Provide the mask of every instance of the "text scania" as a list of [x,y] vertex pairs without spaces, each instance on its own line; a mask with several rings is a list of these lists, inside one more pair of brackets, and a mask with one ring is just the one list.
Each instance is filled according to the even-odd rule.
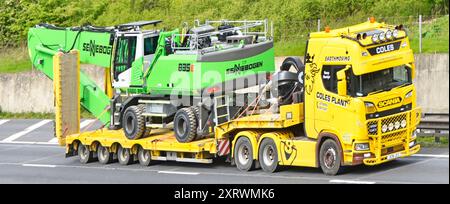
[[96,53],[99,54],[111,55],[112,48],[111,46],[97,45],[95,41],[96,40],[90,40],[90,42],[88,43],[83,43],[83,51],[90,52],[90,56],[95,56]]
[[258,68],[263,66],[263,62],[257,62],[255,63],[249,64],[241,66],[240,64],[237,64],[232,68],[227,69],[226,72],[228,74],[238,73],[242,71],[246,71]]
[[399,97],[390,99],[382,101],[381,100],[378,104],[378,107],[381,108],[393,105],[400,103],[401,103],[402,99]]

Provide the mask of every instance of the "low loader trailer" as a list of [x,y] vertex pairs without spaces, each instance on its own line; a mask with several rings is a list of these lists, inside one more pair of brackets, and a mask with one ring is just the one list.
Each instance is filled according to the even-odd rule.
[[[209,126],[209,136],[191,142],[181,142],[176,139],[175,127],[170,126],[152,131],[151,134],[138,139],[129,139],[122,130],[104,129],[79,133],[79,113],[76,112],[77,100],[72,99],[78,95],[73,93],[78,91],[76,74],[64,76],[65,69],[74,70],[79,69],[79,62],[77,65],[77,52],[75,50],[68,54],[60,53],[55,56],[56,134],[61,144],[66,147],[66,157],[78,155],[83,164],[97,160],[103,164],[118,161],[121,164],[128,165],[138,161],[141,165],[151,165],[153,161],[179,161],[179,162],[213,163],[215,158],[225,157],[241,171],[249,171],[261,167],[265,172],[275,172],[283,165],[321,168],[326,175],[335,175],[341,172],[345,166],[366,165],[372,167],[398,158],[407,157],[418,152],[421,146],[416,143],[416,129],[420,121],[421,111],[416,105],[416,93],[412,78],[414,78],[414,57],[409,45],[408,37],[402,25],[395,26],[377,22],[372,18],[367,22],[341,29],[331,30],[329,27],[325,31],[310,34],[306,49],[304,65],[299,58],[289,57],[283,63],[279,72],[272,75],[271,80],[262,85],[257,97],[252,102],[240,110],[233,111],[233,97],[228,94],[213,95],[214,124]],[[72,130],[67,129],[67,123],[76,127]],[[64,64],[66,57],[75,61]],[[78,68],[64,68],[66,65],[78,66]],[[75,112],[71,118],[64,113]]]

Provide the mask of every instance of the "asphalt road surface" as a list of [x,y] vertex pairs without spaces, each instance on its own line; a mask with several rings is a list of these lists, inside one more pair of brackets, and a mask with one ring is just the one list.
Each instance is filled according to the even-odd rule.
[[[428,149],[424,148],[420,153],[412,157],[400,159],[374,167],[359,166],[349,168],[344,174],[337,176],[324,176],[320,169],[292,167],[286,168],[279,172],[271,174],[258,170],[250,172],[241,172],[220,159],[211,164],[199,164],[168,162],[160,162],[148,167],[144,167],[137,164],[126,166],[122,166],[116,163],[108,165],[101,165],[95,162],[85,165],[79,164],[78,157],[64,158],[64,148],[57,146],[53,136],[53,122],[49,120],[10,120],[0,119],[0,183],[154,183],[159,184],[224,183],[242,184],[253,183],[292,183],[296,184],[313,183],[322,183],[326,184],[333,183],[367,184],[390,183],[394,184],[403,183],[407,184],[430,183],[449,183],[449,148]],[[82,129],[89,130],[102,126],[94,121],[85,120],[81,122]]]

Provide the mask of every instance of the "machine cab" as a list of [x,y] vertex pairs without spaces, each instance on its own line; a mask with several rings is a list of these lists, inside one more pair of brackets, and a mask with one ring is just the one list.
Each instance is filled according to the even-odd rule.
[[156,30],[149,30],[142,31],[140,27],[148,25],[156,25],[162,21],[145,21],[133,23],[125,24],[118,26],[118,30],[115,35],[112,76],[114,88],[123,88],[138,87],[143,85],[143,76],[148,70],[154,58],[157,49],[160,31]]

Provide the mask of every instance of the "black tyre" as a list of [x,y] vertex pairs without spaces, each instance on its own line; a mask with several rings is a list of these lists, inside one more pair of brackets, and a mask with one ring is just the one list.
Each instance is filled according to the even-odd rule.
[[[201,117],[200,110],[201,112],[200,108],[202,108],[198,106],[195,106],[191,107],[194,112],[195,117],[197,122],[197,127],[200,126],[200,121]],[[204,138],[206,136],[196,133],[196,137],[195,140],[200,140]]]
[[278,171],[279,167],[279,160],[278,155],[277,148],[273,140],[271,139],[264,139],[261,143],[261,144],[259,148],[259,162],[261,167],[264,171],[272,173]]
[[108,147],[105,147],[100,145],[97,150],[97,156],[99,163],[104,164],[109,164],[113,162],[114,158],[114,153],[110,152]]
[[179,110],[178,110],[175,116],[174,123],[174,129],[177,141],[183,143],[191,142],[192,141],[196,138],[197,134],[197,120],[195,114],[195,112],[193,108],[184,108]]
[[341,169],[342,153],[339,147],[335,141],[331,139],[327,139],[327,140],[323,142],[320,148],[319,158],[320,166],[325,175],[337,175]]
[[88,147],[80,143],[78,149],[78,151],[79,159],[82,164],[86,164],[94,161],[95,160],[93,151],[90,151]]
[[125,165],[129,165],[133,163],[134,161],[134,159],[132,155],[131,154],[130,149],[119,147],[117,153],[117,158],[120,164]]
[[140,164],[144,166],[148,166],[150,165],[152,161],[151,158],[151,154],[149,150],[146,150],[141,147],[140,149],[139,147],[138,154],[138,159]]
[[249,139],[245,137],[240,137],[237,141],[235,145],[234,152],[234,158],[236,166],[239,170],[244,171],[249,171],[254,169],[255,165],[254,159],[253,156],[253,151],[251,143]]
[[145,120],[145,116],[142,115],[145,111],[145,107],[141,105],[138,106],[131,106],[126,109],[123,115],[122,122],[122,126],[126,137],[131,140],[135,140],[140,138],[144,136],[146,133]]

